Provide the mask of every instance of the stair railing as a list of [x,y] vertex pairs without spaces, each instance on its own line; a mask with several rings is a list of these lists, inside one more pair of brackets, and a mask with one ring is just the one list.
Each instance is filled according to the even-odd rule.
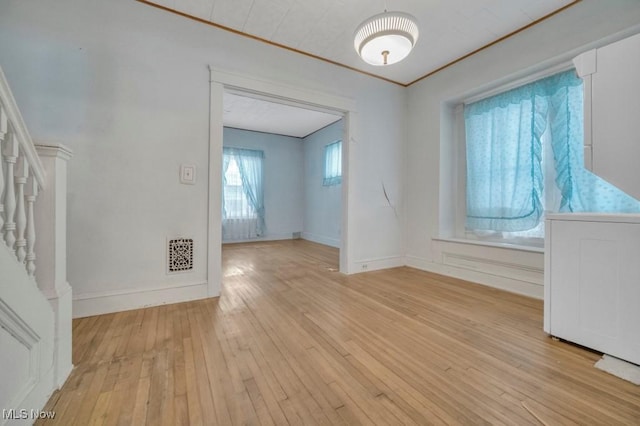
[[14,254],[17,261],[24,265],[28,276],[35,277],[35,252],[36,230],[34,219],[34,206],[39,190],[44,188],[45,178],[44,169],[30,135],[24,122],[4,74],[0,67],[0,244],[6,245]]

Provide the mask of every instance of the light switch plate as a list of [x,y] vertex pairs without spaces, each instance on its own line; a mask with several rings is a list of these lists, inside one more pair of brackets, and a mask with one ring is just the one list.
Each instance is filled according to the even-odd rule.
[[180,167],[180,182],[183,184],[190,184],[192,185],[196,183],[196,166],[192,164],[182,164]]

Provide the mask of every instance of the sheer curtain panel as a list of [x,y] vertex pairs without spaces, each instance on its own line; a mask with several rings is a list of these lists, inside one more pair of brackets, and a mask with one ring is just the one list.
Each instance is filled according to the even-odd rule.
[[324,157],[324,171],[323,186],[329,186],[341,184],[342,160],[341,162],[342,152],[342,141],[337,141],[325,146]]
[[264,155],[262,151],[224,147],[223,152],[223,182],[222,221],[223,241],[243,240],[255,238],[263,235],[265,228],[264,223],[263,165]]
[[640,203],[620,190],[584,168],[583,107],[583,93],[582,80],[571,70],[548,77],[465,106],[465,122],[467,161],[467,229],[510,232],[528,230],[537,226],[543,214],[543,189],[542,144],[543,136],[551,143],[556,178],[555,182],[561,194],[560,212],[640,212]]

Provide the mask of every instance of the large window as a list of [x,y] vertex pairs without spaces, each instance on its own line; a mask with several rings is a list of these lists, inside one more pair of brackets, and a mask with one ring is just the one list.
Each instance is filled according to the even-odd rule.
[[339,185],[342,181],[342,141],[337,141],[325,146],[324,155],[324,172],[323,185],[326,186]]
[[264,157],[263,151],[224,147],[223,152],[223,193],[222,212],[223,240],[241,240],[253,238],[263,235],[264,229],[263,161]]
[[543,217],[545,211],[580,212],[622,212],[637,211],[640,207],[639,203],[584,168],[583,133],[583,95],[582,80],[576,76],[575,71],[569,70],[464,106],[464,123],[466,154],[466,230],[482,238],[544,238]]

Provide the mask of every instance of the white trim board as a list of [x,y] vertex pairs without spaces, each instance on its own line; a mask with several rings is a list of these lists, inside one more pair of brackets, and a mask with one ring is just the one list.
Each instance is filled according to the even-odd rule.
[[365,272],[369,272],[379,270],[388,269],[405,266],[405,259],[401,256],[396,256],[392,257],[388,257],[368,259],[361,260],[354,262],[355,268],[355,273]]
[[269,234],[262,236],[254,238],[246,239],[232,240],[222,241],[222,244],[249,243],[254,242],[262,242],[279,241],[299,239],[291,235],[294,233],[279,233],[277,234]]
[[248,75],[223,70],[210,66],[210,82],[216,82],[221,84],[232,93],[286,104],[292,106],[304,106],[318,111],[337,112],[355,111],[355,103],[352,99],[311,89],[298,87],[282,82],[263,79]]
[[200,299],[207,298],[207,282],[183,284],[159,288],[150,288],[130,289],[118,291],[88,293],[82,294],[73,294],[73,318],[78,318],[130,310],[183,302]]
[[[468,269],[456,266],[432,262],[428,260],[413,256],[406,256],[405,261],[406,266],[425,271],[439,274],[468,281],[475,284],[483,285],[542,300],[543,297],[544,285],[534,283],[529,280],[525,281],[508,276],[487,273],[479,270]],[[540,282],[544,278],[540,276]]]

